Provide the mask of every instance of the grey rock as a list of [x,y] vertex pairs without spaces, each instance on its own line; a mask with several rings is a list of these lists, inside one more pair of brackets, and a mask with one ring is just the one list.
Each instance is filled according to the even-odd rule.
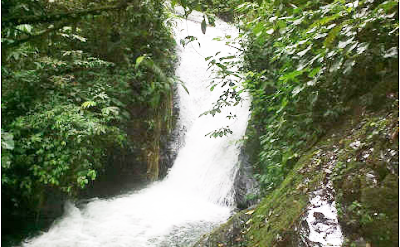
[[239,209],[244,209],[256,204],[259,200],[255,198],[250,200],[247,196],[251,194],[256,195],[259,193],[259,186],[257,182],[253,176],[253,170],[252,166],[249,162],[249,157],[245,152],[244,148],[241,148],[238,161],[239,169],[237,173],[234,181],[235,199],[236,204]]

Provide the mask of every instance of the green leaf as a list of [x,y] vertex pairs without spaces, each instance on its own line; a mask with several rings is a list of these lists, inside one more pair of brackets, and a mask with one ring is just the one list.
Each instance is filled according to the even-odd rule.
[[398,1],[385,1],[385,2],[379,5],[379,9],[380,8],[387,12],[388,11],[392,9],[394,7],[398,5]]
[[33,26],[28,24],[24,24],[16,26],[16,29],[30,34],[32,33]]
[[15,145],[14,146],[13,134],[9,133],[10,132],[6,132],[2,130],[1,131],[1,147],[5,149],[12,150],[13,150]]
[[284,82],[293,81],[297,81],[296,77],[297,77],[303,74],[304,71],[303,70],[299,71],[295,70],[297,71],[295,71],[288,73],[285,74],[280,77],[279,76],[279,80]]
[[97,103],[93,101],[87,101],[83,103],[82,102],[81,108],[86,109],[97,105]]
[[327,37],[324,41],[324,46],[328,48],[332,46],[332,44],[336,38],[342,28],[343,23],[342,25],[341,23],[341,25],[339,25],[334,28],[329,32]]
[[218,84],[213,84],[210,89],[210,91],[213,91],[217,85]]
[[114,115],[119,115],[119,108],[117,107],[109,106],[111,107],[106,107],[101,110],[103,115],[110,115],[111,112]]
[[320,72],[321,68],[322,67],[316,67],[318,68],[314,68],[308,75],[308,77],[313,78],[316,74]]
[[146,56],[147,55],[142,55],[144,56],[140,56],[136,59],[135,68],[137,69],[139,66],[143,61]]
[[201,23],[201,28],[203,35],[204,33],[205,35],[207,26],[205,18],[203,15],[203,19]]

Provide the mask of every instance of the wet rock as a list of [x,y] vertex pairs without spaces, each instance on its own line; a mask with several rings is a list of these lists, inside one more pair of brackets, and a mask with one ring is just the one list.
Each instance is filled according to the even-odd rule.
[[238,209],[244,209],[256,204],[258,199],[249,197],[249,195],[257,195],[259,192],[258,182],[254,179],[253,175],[252,166],[249,162],[248,156],[244,153],[244,148],[242,148],[239,157],[239,169],[236,175],[234,183],[235,195],[235,199]]
[[241,244],[244,239],[245,230],[246,228],[246,224],[251,216],[251,214],[246,214],[246,212],[242,211],[231,217],[228,222],[223,225],[219,228],[209,234],[203,235],[202,238],[192,247],[221,247],[219,246],[229,247],[242,246]]
[[172,101],[173,105],[172,110],[172,119],[173,117],[172,126],[173,124],[171,133],[168,133],[164,135],[161,135],[160,146],[161,146],[160,151],[160,159],[159,163],[160,171],[160,178],[166,177],[168,170],[172,167],[177,155],[179,149],[182,145],[183,137],[186,131],[182,126],[178,126],[177,122],[179,117],[179,98],[177,95],[177,89],[178,88],[174,87],[173,99]]
[[398,123],[397,116],[392,119],[381,118],[382,113],[367,114],[362,121],[350,119],[343,129],[336,129],[330,140],[322,139],[316,148],[303,155],[298,163],[285,180],[282,185],[262,200],[255,211],[242,227],[243,235],[237,237],[245,240],[238,245],[225,240],[230,239],[232,235],[226,235],[226,229],[233,229],[231,221],[209,235],[207,245],[199,246],[258,246],[295,247],[338,246],[377,247],[398,246],[398,155],[398,143],[388,141],[386,133],[393,132],[393,128],[387,128],[393,121],[397,129]]

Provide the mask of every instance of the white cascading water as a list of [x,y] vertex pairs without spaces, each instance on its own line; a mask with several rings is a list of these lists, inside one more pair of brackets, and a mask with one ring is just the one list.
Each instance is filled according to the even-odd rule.
[[[211,109],[212,103],[216,101],[221,93],[221,88],[216,89],[211,93],[208,88],[210,81],[211,72],[207,71],[208,65],[204,58],[213,55],[219,51],[227,55],[236,51],[219,41],[211,40],[218,36],[237,34],[237,30],[224,22],[217,20],[216,27],[208,27],[205,36],[201,31],[200,24],[203,14],[195,12],[190,15],[188,20],[178,20],[176,39],[178,41],[188,35],[197,37],[201,47],[195,42],[179,49],[181,59],[177,74],[185,84],[189,91],[189,96],[182,87],[178,88],[180,111],[179,126],[187,130],[184,136],[183,145],[180,149],[173,167],[165,179],[152,185],[145,189],[110,199],[95,199],[79,209],[70,203],[66,205],[65,215],[51,226],[49,231],[35,238],[26,240],[21,246],[38,247],[115,247],[187,246],[193,243],[203,234],[224,221],[230,216],[234,207],[234,190],[233,183],[237,168],[239,149],[237,142],[244,136],[249,115],[249,104],[248,100],[234,107],[230,107],[214,117],[209,115],[198,118],[205,111]],[[228,124],[234,134],[220,138],[209,138],[204,135]],[[231,121],[225,117],[230,112],[238,117]]]

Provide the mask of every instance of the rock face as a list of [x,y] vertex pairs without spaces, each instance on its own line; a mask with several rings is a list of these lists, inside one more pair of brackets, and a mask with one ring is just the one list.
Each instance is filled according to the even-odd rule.
[[[151,181],[163,178],[167,173],[168,169],[171,168],[176,157],[181,138],[180,131],[176,126],[179,113],[179,107],[178,98],[175,86],[173,94],[165,98],[160,107],[159,113],[151,113],[148,109],[131,107],[132,120],[127,131],[133,145],[129,148],[116,148],[110,151],[107,158],[107,164],[96,180],[89,185],[87,189],[83,190],[79,196],[80,199],[96,197],[105,198],[122,194],[146,186]],[[150,118],[155,122],[153,131],[148,131],[148,127],[146,123]]]
[[215,231],[210,234],[204,236],[192,247],[212,247],[216,246],[221,247],[226,246],[224,247],[236,246],[243,241],[243,236],[242,232],[246,225],[246,223],[249,219],[251,215],[247,212],[252,212],[252,209],[249,209],[242,212],[240,212],[233,216],[227,223],[223,225]]
[[179,116],[179,98],[177,94],[177,90],[175,86],[174,89],[172,104],[172,128],[169,134],[161,135],[160,145],[161,143],[159,167],[160,165],[160,178],[167,176],[168,170],[172,167],[177,155],[179,149],[182,145],[182,142],[185,131],[177,124]]
[[[386,109],[376,112],[366,112],[347,116],[345,121],[335,127],[305,153],[301,157],[279,187],[270,193],[252,210],[244,210],[235,215],[226,223],[201,239],[195,246],[220,247],[259,246],[297,247],[320,246],[398,246],[398,185],[399,181],[398,112],[396,108],[391,112]],[[236,181],[239,194],[247,187],[240,177]]]
[[238,209],[245,209],[257,203],[257,199],[254,198],[259,192],[258,184],[256,180],[255,180],[253,176],[252,165],[250,164],[248,154],[247,156],[243,147],[241,150],[239,157],[239,169],[236,175],[234,183],[235,195],[235,199]]

